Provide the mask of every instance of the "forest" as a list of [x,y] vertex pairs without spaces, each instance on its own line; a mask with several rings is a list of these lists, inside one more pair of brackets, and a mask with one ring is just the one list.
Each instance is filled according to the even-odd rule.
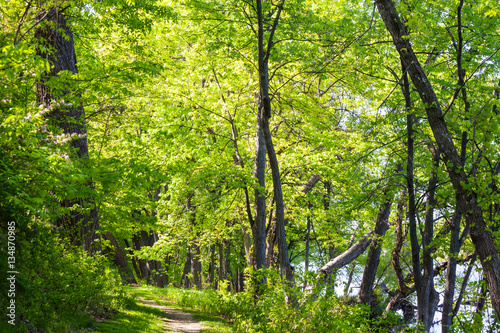
[[[175,304],[214,315],[229,332],[490,332],[500,330],[500,143],[500,6],[498,0],[358,0],[0,0],[0,280],[1,332],[161,332],[127,318],[116,331],[106,329],[139,308],[139,292],[156,298],[166,294]],[[223,332],[222,327],[202,332]]]

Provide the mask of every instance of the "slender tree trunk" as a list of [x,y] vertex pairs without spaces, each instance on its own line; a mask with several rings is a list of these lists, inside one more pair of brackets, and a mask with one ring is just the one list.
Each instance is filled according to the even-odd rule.
[[[226,248],[224,259],[224,279],[229,281],[232,282],[233,280],[233,274],[231,268],[230,261],[231,245],[230,241],[224,241]],[[228,291],[231,291],[233,283],[229,283],[228,286]]]
[[[254,166],[254,175],[257,179],[258,183],[258,187],[255,188],[255,215],[254,224],[252,225],[253,243],[253,262],[255,270],[266,267],[266,219],[265,184],[266,156],[266,147],[262,128],[261,113],[258,111],[257,116],[256,153]],[[261,102],[259,98],[258,109],[260,110],[261,106]],[[265,279],[260,282],[265,284]]]
[[459,239],[460,233],[460,222],[462,215],[460,211],[460,207],[456,204],[455,211],[451,221],[450,242],[450,251],[447,263],[447,270],[445,286],[445,291],[443,299],[442,329],[442,333],[446,333],[450,332],[452,321],[452,315],[456,280],[457,256],[460,249]]
[[412,48],[409,37],[392,0],[376,0],[375,2],[386,26],[391,35],[397,50],[404,62],[414,85],[419,94],[422,101],[426,107],[426,114],[435,139],[443,156],[443,160],[448,167],[447,171],[456,193],[457,198],[467,225],[470,231],[470,235],[483,268],[489,286],[492,305],[498,318],[500,315],[500,258],[492,235],[484,219],[482,210],[478,203],[477,193],[465,189],[470,183],[459,155],[454,144],[436,95]]
[[423,266],[424,271],[421,280],[421,285],[416,287],[421,289],[422,300],[417,304],[418,312],[421,316],[424,328],[427,332],[431,329],[437,305],[439,301],[439,297],[434,287],[434,270],[432,254],[435,250],[435,248],[432,244],[433,240],[434,208],[436,204],[435,195],[435,191],[437,184],[437,169],[439,165],[439,152],[436,152],[435,149],[431,148],[434,163],[433,167],[433,171],[429,181],[427,192],[426,215],[424,229],[424,234],[422,238],[423,256]]
[[349,290],[352,282],[353,274],[354,276],[354,271],[356,266],[356,262],[353,262],[350,269],[347,284],[345,285],[344,292],[344,298],[347,298],[349,294]]
[[[50,72],[44,74],[41,80],[37,85],[37,96],[39,101],[52,110],[48,116],[54,125],[59,127],[64,134],[71,137],[71,147],[76,150],[76,155],[71,155],[72,159],[81,161],[84,166],[88,158],[88,148],[85,116],[80,94],[73,94],[65,87],[61,90],[51,89],[46,82],[53,77],[57,77],[61,71],[68,71],[74,74],[78,73],[74,43],[73,34],[67,24],[65,15],[55,5],[46,12],[39,13],[39,17],[43,19],[35,30],[35,38],[40,41],[40,45],[37,49],[37,55],[48,60],[51,66]],[[62,206],[67,207],[81,206],[79,210],[72,210],[69,216],[63,216],[56,221],[57,225],[64,228],[72,244],[78,246],[83,245],[84,249],[91,254],[101,251],[99,239],[97,232],[99,228],[97,208],[94,202],[87,198],[63,199]],[[76,101],[72,105],[67,101],[76,96]],[[93,189],[91,180],[87,185]]]
[[[306,274],[309,270],[309,243],[310,239],[311,221],[310,216],[307,216],[307,222],[306,237],[306,241],[305,256],[304,254],[305,260],[305,272]],[[308,279],[304,278],[304,283],[303,288],[305,289],[307,285],[307,280]]]
[[[460,244],[459,240],[460,230],[460,223],[462,215],[460,207],[457,203],[452,221],[450,236],[450,252],[448,261],[445,291],[443,303],[442,326],[442,333],[446,333],[450,332],[452,321],[453,301],[454,297],[456,280],[457,256],[460,250]],[[463,4],[463,0],[461,0],[457,9],[457,18],[458,24],[457,28],[458,36],[458,43],[456,46],[457,56],[458,78],[457,84],[462,88],[462,96],[465,106],[465,115],[469,113],[470,106],[467,100],[466,90],[464,86],[464,80],[465,72],[462,67],[462,58],[463,42],[461,16],[461,12]],[[466,131],[462,132],[461,153],[461,161],[462,165],[465,165],[468,136]]]
[[474,254],[472,258],[471,259],[469,266],[465,275],[463,279],[461,289],[454,308],[453,309],[453,317],[457,316],[459,310],[465,293],[466,293],[467,287],[468,282],[474,266],[475,262],[477,258],[477,254]]
[[209,274],[209,278],[210,286],[213,288],[215,288],[215,247],[214,245],[210,245],[209,248],[210,257]]
[[477,325],[481,321],[483,313],[484,307],[486,303],[487,292],[488,292],[486,285],[486,282],[483,278],[481,281],[481,287],[478,298],[476,306],[475,313],[479,316],[474,316],[474,321]]
[[221,240],[218,244],[218,287],[220,286],[220,282],[224,280],[224,247],[222,242]]
[[290,263],[288,253],[288,247],[286,242],[285,227],[284,208],[282,191],[280,175],[277,157],[275,152],[269,125],[269,120],[271,116],[271,101],[269,93],[269,76],[268,61],[272,45],[273,35],[278,23],[283,4],[277,5],[277,11],[269,39],[267,48],[264,52],[264,34],[262,5],[261,0],[257,0],[258,34],[259,83],[259,104],[261,107],[258,111],[261,115],[262,130],[264,135],[266,147],[272,174],[276,215],[276,228],[278,247],[279,250],[278,255],[280,264],[281,272],[287,281],[292,282],[294,281],[293,269]]
[[382,239],[389,227],[389,217],[393,201],[389,200],[379,208],[378,214],[375,227],[375,234],[371,242],[365,267],[358,297],[358,303],[361,303],[371,305],[372,292],[377,270],[380,260],[380,256],[382,249]]

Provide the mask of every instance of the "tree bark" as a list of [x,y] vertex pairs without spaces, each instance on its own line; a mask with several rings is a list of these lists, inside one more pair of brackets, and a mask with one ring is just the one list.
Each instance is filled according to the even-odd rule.
[[215,288],[215,247],[214,245],[210,245],[209,248],[210,257],[209,272],[209,282],[211,287],[214,288]]
[[201,289],[202,288],[201,277],[201,264],[200,257],[201,253],[199,244],[197,242],[195,239],[191,245],[191,270],[191,274],[193,282],[193,286],[197,289]]
[[224,280],[225,276],[224,278],[224,247],[222,242],[221,240],[218,244],[218,287],[220,286],[220,282]]
[[268,61],[273,41],[273,36],[277,26],[282,8],[282,4],[277,5],[277,10],[266,50],[264,50],[264,35],[262,3],[261,0],[257,0],[258,34],[259,85],[259,110],[264,138],[272,174],[276,215],[276,230],[279,253],[278,254],[282,276],[290,283],[294,282],[294,276],[293,269],[289,261],[288,246],[286,241],[283,196],[278,162],[274,147],[272,140],[272,136],[269,125],[269,120],[271,116],[271,101],[269,93],[269,76]]
[[393,200],[388,201],[379,208],[378,214],[374,231],[375,235],[371,241],[370,247],[365,267],[358,297],[358,303],[361,303],[371,305],[372,293],[377,270],[380,260],[380,256],[382,249],[382,239],[389,227],[389,217]]
[[[460,250],[460,244],[459,240],[460,230],[460,223],[462,216],[459,205],[457,203],[452,221],[450,236],[450,252],[448,261],[445,291],[443,303],[442,326],[442,333],[447,333],[451,330],[453,314],[453,301],[454,297],[456,280],[457,256]],[[462,67],[462,62],[463,40],[462,31],[461,12],[463,4],[463,0],[461,0],[457,9],[457,19],[458,23],[457,28],[458,37],[457,35],[458,44],[456,45],[457,57],[458,80],[457,84],[462,88],[462,96],[465,106],[465,114],[468,114],[470,106],[467,100],[467,94],[464,85],[464,78],[465,72]],[[467,131],[462,132],[461,157],[461,163],[465,166],[467,141]]]
[[[138,279],[142,278],[142,276],[138,266],[137,263],[136,257],[131,249],[132,248],[129,244],[127,240],[128,239],[124,239],[125,246],[128,248],[128,252],[131,257],[132,264],[137,277]],[[133,245],[133,242],[132,243]]]
[[319,270],[320,276],[326,279],[332,270],[341,268],[355,260],[358,256],[364,253],[370,244],[372,239],[373,231],[367,233],[347,250],[330,261]]
[[417,298],[420,293],[420,298],[417,304],[417,311],[418,321],[423,323],[425,331],[429,331],[432,326],[433,320],[439,299],[437,292],[434,287],[434,270],[432,254],[435,249],[431,242],[433,242],[434,208],[436,204],[435,194],[437,183],[437,169],[439,166],[439,152],[432,147],[431,152],[433,156],[433,171],[428,183],[427,194],[426,212],[424,228],[424,234],[422,238],[423,256],[423,275],[420,279],[419,284],[416,283],[417,293]]
[[188,247],[188,253],[187,251],[183,272],[181,279],[181,283],[184,287],[185,288],[189,288],[191,285],[191,280],[189,276],[189,275],[191,271],[192,259],[191,246]]
[[[141,278],[146,279],[146,280],[149,285],[150,281],[150,269],[148,261],[144,259],[139,258],[138,261],[139,267],[141,274]],[[140,251],[143,245],[142,242],[142,233],[145,231],[141,231],[141,236],[135,235],[135,233],[132,237],[132,241],[133,245],[135,251]]]
[[[266,148],[264,136],[262,128],[261,114],[258,110],[257,116],[256,153],[254,164],[254,175],[259,185],[255,189],[255,200],[254,204],[255,208],[255,215],[254,222],[252,226],[253,244],[253,264],[255,270],[266,267],[266,214],[265,181],[266,159]],[[258,108],[260,111],[261,105],[261,101],[259,98]],[[263,279],[262,283],[266,283]]]
[[[65,15],[55,6],[46,12],[38,13],[40,18],[44,17],[35,31],[35,38],[39,40],[42,47],[37,47],[37,54],[48,61],[51,66],[50,72],[44,74],[41,80],[37,85],[37,96],[39,101],[52,110],[48,116],[52,123],[62,130],[64,134],[71,137],[71,147],[75,149],[76,155],[72,154],[71,159],[80,160],[84,165],[89,156],[87,138],[87,134],[84,110],[80,94],[74,94],[65,88],[59,91],[51,89],[47,83],[51,78],[58,77],[61,71],[69,71],[74,74],[78,73],[74,44],[73,33],[67,24]],[[72,244],[78,246],[83,245],[84,249],[91,254],[101,251],[99,239],[97,232],[99,228],[97,208],[94,202],[87,198],[78,198],[70,200],[63,200],[62,205],[69,208],[78,205],[85,211],[72,210],[69,216],[63,216],[56,221],[56,225],[64,228],[67,233]],[[77,101],[73,104],[65,103],[64,98],[74,95]],[[89,180],[88,187],[93,188]]]
[[456,192],[456,196],[470,231],[470,235],[483,268],[490,291],[491,302],[497,316],[500,317],[500,258],[494,242],[493,236],[484,219],[482,210],[478,204],[477,193],[466,190],[469,182],[459,155],[454,144],[436,95],[412,48],[408,35],[392,0],[376,0],[375,2],[400,56],[404,62],[414,85],[419,94],[422,101],[426,107],[426,112],[431,129],[441,152],[451,181]]
[[121,276],[123,281],[125,281],[129,284],[136,284],[137,282],[132,271],[131,271],[128,263],[127,258],[122,250],[119,245],[117,241],[111,232],[107,232],[104,238],[110,242],[114,252],[113,259],[114,264],[120,269]]

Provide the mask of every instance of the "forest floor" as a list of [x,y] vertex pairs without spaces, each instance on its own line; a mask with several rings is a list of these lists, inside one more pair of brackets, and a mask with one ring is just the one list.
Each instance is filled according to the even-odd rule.
[[149,287],[126,287],[126,292],[131,296],[123,308],[118,310],[117,314],[110,320],[106,320],[98,324],[96,332],[101,333],[164,333],[169,332],[192,333],[225,333],[232,332],[231,324],[214,314],[184,307],[171,301],[166,293],[164,289]]
[[163,311],[167,316],[163,319],[167,326],[167,332],[194,333],[199,333],[201,330],[201,326],[200,322],[196,321],[191,313],[184,312],[173,308],[162,305],[150,300],[145,300],[141,299],[140,301],[144,304],[150,307],[159,309]]

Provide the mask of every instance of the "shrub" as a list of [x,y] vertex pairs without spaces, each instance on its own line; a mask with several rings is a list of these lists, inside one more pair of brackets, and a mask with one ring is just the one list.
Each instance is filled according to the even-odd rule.
[[[94,321],[91,314],[102,313],[107,307],[118,306],[123,294],[120,288],[120,277],[101,256],[91,257],[81,250],[65,244],[52,229],[38,221],[19,229],[17,235],[16,269],[19,273],[16,277],[16,327],[18,331],[25,331],[29,329],[36,329],[51,332],[61,332],[72,328],[91,327]],[[0,247],[5,250],[5,239],[2,238]],[[3,302],[7,301],[7,295],[3,295]],[[3,275],[8,270],[2,270]],[[2,282],[7,279],[2,276]]]

